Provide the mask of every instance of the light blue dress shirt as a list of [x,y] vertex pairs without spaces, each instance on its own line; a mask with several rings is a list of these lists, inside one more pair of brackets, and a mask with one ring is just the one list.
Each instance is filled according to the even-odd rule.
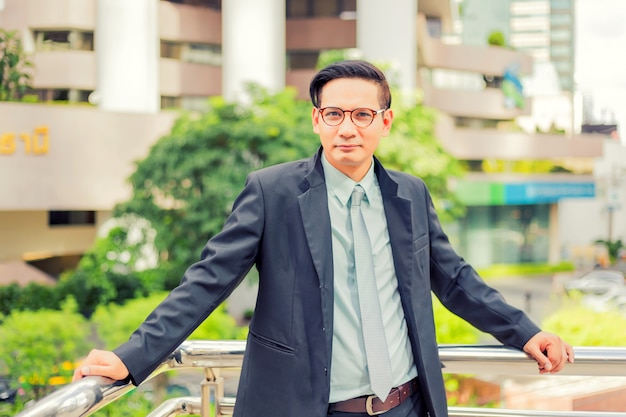
[[[351,194],[356,183],[331,165],[322,154],[322,160],[328,195],[328,206],[331,220],[334,285],[334,321],[330,399],[331,403],[370,394],[372,393],[366,367],[366,361],[359,310],[349,205]],[[365,195],[362,209],[372,246],[372,254],[385,330],[391,361],[394,385],[397,386],[415,377],[417,373],[408,336],[406,323],[400,299],[382,197],[374,171],[372,162],[369,171],[359,184],[365,189]]]

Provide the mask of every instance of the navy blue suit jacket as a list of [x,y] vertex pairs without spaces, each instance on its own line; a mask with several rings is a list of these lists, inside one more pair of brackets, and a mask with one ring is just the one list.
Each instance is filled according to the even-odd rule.
[[[202,253],[201,260],[188,268],[180,284],[131,336],[128,342],[114,350],[128,367],[133,383],[140,383],[230,294],[255,263],[259,273],[258,297],[250,326],[235,409],[236,417],[268,416],[279,417],[326,416],[329,396],[333,322],[333,265],[331,245],[331,230],[320,150],[313,158],[273,166],[251,173],[221,232],[208,241]],[[473,268],[454,252],[439,222],[428,191],[423,181],[413,176],[386,169],[375,159],[375,170],[383,198],[400,296],[425,401],[432,417],[447,417],[447,406],[435,334],[431,295],[431,290],[446,307],[478,328],[493,335],[504,344],[521,348],[539,329],[523,312],[508,305],[500,295],[481,280]]]

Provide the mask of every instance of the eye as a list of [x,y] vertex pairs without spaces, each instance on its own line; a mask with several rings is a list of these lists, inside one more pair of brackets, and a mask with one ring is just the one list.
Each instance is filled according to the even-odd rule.
[[325,117],[336,118],[341,118],[343,114],[342,110],[338,108],[328,108],[324,110],[323,114]]
[[364,109],[355,109],[354,112],[354,116],[359,119],[368,119],[372,117],[373,117],[371,110],[362,108]]

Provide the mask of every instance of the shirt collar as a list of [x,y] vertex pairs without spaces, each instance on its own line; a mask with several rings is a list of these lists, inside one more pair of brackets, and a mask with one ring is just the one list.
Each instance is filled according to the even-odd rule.
[[375,179],[373,157],[369,170],[361,181],[357,183],[353,180],[332,166],[323,153],[322,154],[322,163],[326,180],[327,187],[337,198],[343,206],[346,206],[351,196],[353,190],[356,184],[360,184],[363,188],[365,192],[364,200],[369,203],[368,196],[375,185]]

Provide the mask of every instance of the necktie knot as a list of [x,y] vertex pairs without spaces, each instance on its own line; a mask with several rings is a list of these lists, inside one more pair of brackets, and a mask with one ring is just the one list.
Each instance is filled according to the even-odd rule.
[[351,206],[360,206],[365,193],[363,189],[360,185],[356,185],[353,190],[351,197]]

